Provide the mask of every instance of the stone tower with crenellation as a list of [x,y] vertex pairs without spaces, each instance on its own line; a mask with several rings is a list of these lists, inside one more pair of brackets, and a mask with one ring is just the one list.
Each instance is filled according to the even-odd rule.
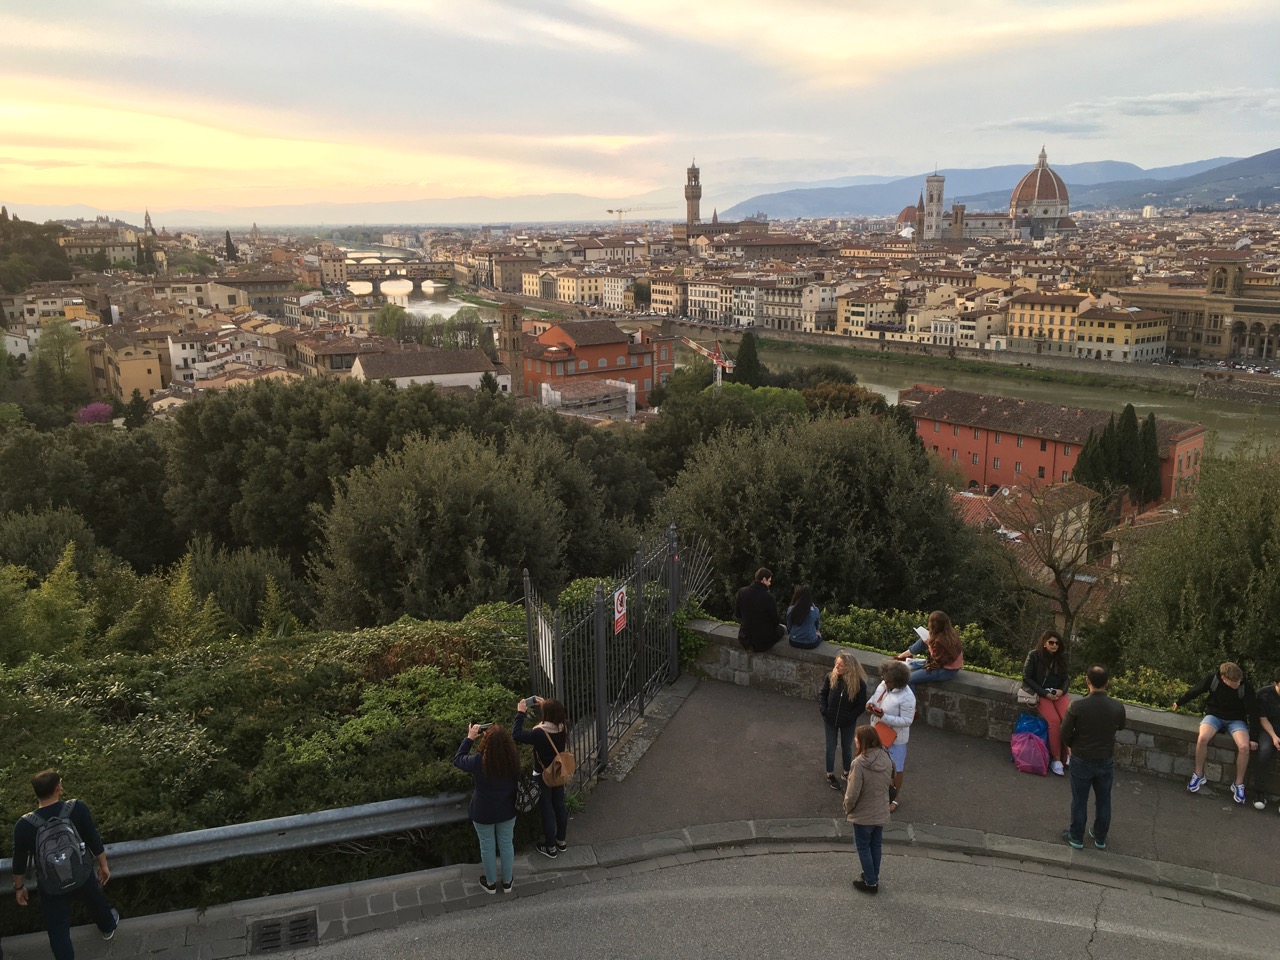
[[921,238],[932,240],[940,239],[943,235],[943,199],[945,178],[936,172],[932,175],[927,176],[924,197],[923,220],[921,234]]
[[695,159],[687,170],[687,183],[684,191],[687,205],[687,226],[692,227],[700,222],[700,202],[702,194],[702,188],[700,182],[700,172]]

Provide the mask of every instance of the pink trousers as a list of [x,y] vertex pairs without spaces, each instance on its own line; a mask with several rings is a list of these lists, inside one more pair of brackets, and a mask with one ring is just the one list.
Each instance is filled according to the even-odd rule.
[[1048,736],[1051,759],[1066,761],[1067,753],[1063,746],[1061,738],[1061,725],[1071,699],[1068,694],[1063,694],[1056,700],[1043,696],[1039,699],[1037,708],[1040,716],[1044,718],[1048,725]]

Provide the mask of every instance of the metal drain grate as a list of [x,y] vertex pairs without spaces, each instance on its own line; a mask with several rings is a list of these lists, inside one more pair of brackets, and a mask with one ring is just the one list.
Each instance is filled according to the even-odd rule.
[[249,955],[263,954],[309,946],[318,946],[318,918],[315,911],[288,916],[259,920],[251,923],[249,933]]

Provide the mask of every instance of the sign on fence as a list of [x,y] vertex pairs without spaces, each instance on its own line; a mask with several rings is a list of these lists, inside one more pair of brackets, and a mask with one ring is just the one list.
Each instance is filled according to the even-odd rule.
[[625,586],[619,588],[614,594],[613,598],[614,614],[614,630],[615,634],[619,633],[625,628],[627,616],[626,609],[626,593]]

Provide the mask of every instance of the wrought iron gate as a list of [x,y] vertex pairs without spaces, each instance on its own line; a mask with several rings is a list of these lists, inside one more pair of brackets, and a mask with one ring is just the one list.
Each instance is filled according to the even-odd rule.
[[569,747],[579,762],[570,791],[575,791],[607,766],[609,750],[639,717],[659,689],[679,676],[680,662],[675,615],[687,602],[704,600],[710,581],[709,554],[699,541],[680,543],[673,523],[660,543],[640,543],[633,560],[612,581],[598,580],[591,600],[555,610],[541,600],[525,571],[525,598],[532,689],[535,694],[564,702],[571,724]]

